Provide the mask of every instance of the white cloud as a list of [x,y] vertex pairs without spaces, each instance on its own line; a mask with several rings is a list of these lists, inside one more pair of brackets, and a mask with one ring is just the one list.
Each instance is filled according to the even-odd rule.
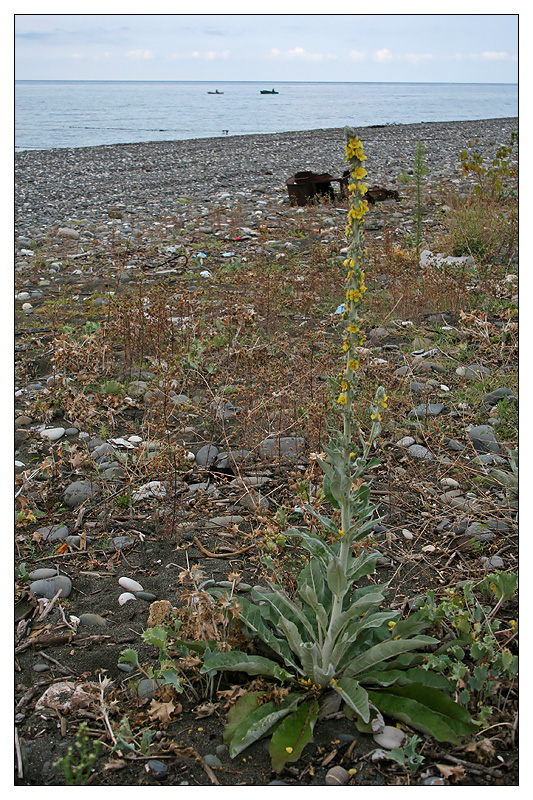
[[282,60],[296,60],[310,62],[321,62],[333,60],[337,58],[337,55],[326,53],[309,53],[303,48],[298,46],[291,50],[282,51],[277,48],[272,48],[269,55],[269,58]]
[[382,63],[389,62],[395,59],[391,51],[386,48],[374,52],[373,57],[375,61]]
[[154,54],[150,50],[146,49],[141,49],[139,50],[131,50],[126,53],[127,58],[138,61],[143,60],[148,60],[154,58]]
[[418,53],[395,54],[385,47],[383,49],[375,51],[373,57],[374,61],[379,63],[402,62],[417,66],[420,62],[424,62],[432,59],[433,55],[429,53],[417,54]]
[[481,54],[481,58],[488,60],[507,60],[512,57],[506,52],[498,52],[486,51]]
[[352,61],[359,62],[366,60],[367,54],[364,52],[354,50],[350,50],[349,56]]

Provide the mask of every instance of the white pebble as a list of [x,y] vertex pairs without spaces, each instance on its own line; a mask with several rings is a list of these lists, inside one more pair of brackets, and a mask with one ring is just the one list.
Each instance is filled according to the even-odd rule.
[[121,577],[118,582],[120,586],[128,592],[136,592],[143,591],[143,586],[136,581],[127,577]]
[[398,728],[391,726],[385,726],[381,732],[373,736],[375,742],[382,747],[391,750],[401,746],[405,738],[405,734]]
[[127,592],[123,593],[119,596],[118,601],[121,606],[128,602],[129,601],[135,601],[136,597],[130,592]]

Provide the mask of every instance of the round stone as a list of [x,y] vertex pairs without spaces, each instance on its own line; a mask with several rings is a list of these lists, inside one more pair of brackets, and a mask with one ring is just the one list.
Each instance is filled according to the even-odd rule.
[[66,487],[63,497],[63,502],[67,507],[72,508],[79,505],[86,500],[95,496],[97,492],[96,487],[93,487],[88,481],[75,481]]
[[121,606],[126,604],[127,602],[136,600],[136,597],[130,592],[124,592],[119,596],[118,601]]
[[143,592],[143,586],[136,581],[127,577],[121,577],[118,582],[120,586],[128,592]]
[[166,765],[162,762],[158,760],[154,759],[150,759],[147,763],[146,767],[148,772],[152,774],[156,779],[160,780],[165,779],[168,773],[168,769]]
[[46,568],[39,568],[29,573],[29,577],[31,581],[36,581],[49,578],[57,577],[58,574],[56,569]]
[[95,626],[104,627],[107,623],[105,619],[97,614],[89,613],[85,613],[80,615],[79,619],[81,625],[94,627]]
[[398,728],[391,726],[384,726],[384,728],[373,736],[375,742],[381,747],[390,750],[401,747],[406,735]]
[[61,597],[69,597],[72,587],[72,581],[66,576],[59,575],[57,576],[38,580],[32,582],[29,587],[30,593],[38,597],[42,597],[52,599],[59,590],[61,590]]
[[52,428],[41,431],[41,437],[47,439],[52,442],[57,440],[61,438],[65,433],[65,428],[61,427]]
[[335,786],[346,785],[350,778],[350,776],[347,770],[340,766],[334,766],[327,772],[325,780],[326,784],[330,786]]

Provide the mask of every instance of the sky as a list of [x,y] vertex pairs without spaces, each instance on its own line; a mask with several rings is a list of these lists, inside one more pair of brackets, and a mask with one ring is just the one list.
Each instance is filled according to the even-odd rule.
[[[351,81],[516,83],[518,79],[518,14],[336,14],[273,13],[269,14],[111,14],[14,14],[14,56],[16,80],[143,80],[264,81],[269,84],[284,81]],[[229,6],[233,4],[203,2],[202,8]],[[269,7],[294,8],[295,3],[273,3]],[[182,3],[176,2],[173,7],[179,9]]]

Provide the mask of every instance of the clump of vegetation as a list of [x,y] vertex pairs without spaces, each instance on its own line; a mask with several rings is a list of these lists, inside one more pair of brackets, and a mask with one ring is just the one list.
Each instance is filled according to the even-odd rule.
[[101,746],[101,742],[91,740],[87,732],[88,728],[87,723],[83,722],[78,729],[74,748],[69,747],[66,755],[53,765],[62,769],[64,777],[64,783],[69,786],[74,785],[86,785],[96,763]]
[[401,620],[398,612],[382,608],[387,588],[364,584],[364,579],[373,573],[379,554],[370,553],[363,545],[376,521],[376,507],[371,504],[367,473],[380,463],[371,453],[381,430],[382,411],[388,407],[384,387],[379,387],[370,408],[370,431],[355,442],[353,436],[354,408],[358,395],[358,351],[364,340],[361,312],[366,287],[365,283],[362,220],[367,210],[363,146],[352,129],[347,129],[346,157],[351,173],[347,234],[349,240],[343,322],[344,371],[341,377],[337,402],[343,418],[343,430],[332,433],[324,460],[318,460],[324,472],[324,494],[334,510],[331,518],[321,514],[310,504],[303,504],[306,511],[316,518],[322,531],[289,527],[283,536],[297,539],[311,557],[296,579],[297,589],[294,598],[272,581],[267,592],[252,591],[251,602],[241,598],[235,607],[239,620],[256,645],[255,654],[236,649],[220,651],[206,643],[201,673],[213,674],[224,671],[264,676],[278,681],[282,686],[276,698],[264,702],[264,692],[249,692],[236,703],[229,716],[225,736],[232,758],[259,739],[271,734],[270,752],[274,769],[280,771],[286,763],[296,761],[313,737],[321,693],[329,689],[338,693],[363,730],[369,728],[378,710],[435,736],[440,741],[458,742],[461,736],[476,730],[467,712],[446,695],[447,682],[430,670],[414,668],[412,651],[436,644],[438,640],[422,634],[426,621]]

